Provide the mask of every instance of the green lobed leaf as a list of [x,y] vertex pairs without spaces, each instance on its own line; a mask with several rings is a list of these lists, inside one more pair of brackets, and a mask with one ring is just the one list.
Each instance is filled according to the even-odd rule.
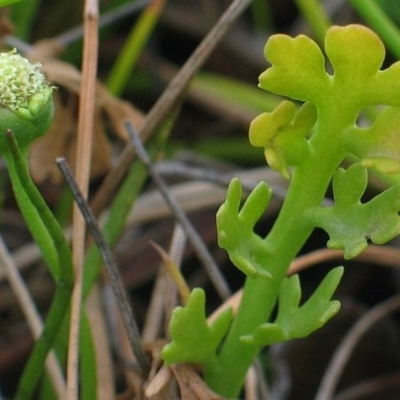
[[247,276],[256,277],[270,278],[272,274],[267,270],[264,262],[268,255],[268,251],[262,238],[254,232],[254,226],[265,210],[271,198],[271,191],[264,182],[259,183],[251,193],[239,211],[242,195],[242,188],[239,180],[236,178],[231,181],[227,191],[227,196],[225,201],[217,212],[217,222],[218,240],[219,246],[225,249],[228,253],[233,264]]
[[169,330],[172,341],[163,348],[161,353],[161,357],[167,365],[178,363],[190,362],[198,364],[206,368],[216,359],[216,352],[229,327],[232,317],[232,312],[230,308],[223,312],[210,326],[207,322],[205,312],[205,294],[202,289],[196,288],[191,292],[189,300],[185,307],[178,307],[174,309],[170,322]]
[[294,38],[282,34],[278,34],[271,37],[267,42],[264,53],[267,60],[273,65],[259,76],[259,86],[263,89],[298,100],[314,102],[317,99],[323,98],[325,89],[329,84],[329,77],[325,70],[325,59],[320,49],[316,43],[305,35],[300,35]]
[[[265,48],[265,57],[273,65],[260,75],[260,87],[271,92],[297,100],[311,102],[317,106],[342,104],[344,114],[350,104],[358,112],[365,106],[375,104],[383,104],[400,106],[400,62],[396,62],[389,68],[385,70],[380,70],[385,56],[385,48],[379,37],[365,26],[353,24],[345,26],[332,26],[326,33],[325,42],[326,60],[318,46],[314,41],[304,35],[300,35],[294,38],[281,34],[272,36],[268,41]],[[325,68],[325,64],[330,64],[334,72],[330,75]]]
[[369,29],[361,25],[350,25],[346,27],[333,26],[327,31],[325,39],[325,50],[327,55],[334,70],[334,84],[353,92],[349,95],[353,95],[355,89],[357,90],[357,94],[362,96],[370,79],[374,77],[381,67],[385,56],[385,48],[379,37]]
[[241,338],[244,342],[260,345],[269,345],[293,339],[306,337],[307,336],[321,327],[340,310],[340,302],[335,300],[330,300],[338,285],[343,274],[343,267],[337,267],[328,273],[315,291],[311,296],[303,305],[299,306],[301,295],[301,288],[298,275],[294,275],[284,280],[281,286],[279,296],[277,317],[273,323],[265,323],[259,326],[251,335],[247,335]]
[[297,164],[307,156],[309,150],[307,141],[305,137],[310,131],[316,120],[316,111],[314,106],[310,103],[304,103],[298,111],[292,102],[286,101],[282,101],[271,113],[264,113],[260,115],[251,122],[249,133],[250,143],[256,147],[263,147],[265,151],[265,156],[270,167],[280,172],[285,178],[289,178],[289,167]]
[[346,135],[346,139],[349,148],[352,153],[361,159],[361,164],[369,168],[375,168],[381,172],[388,174],[395,174],[400,173],[400,109],[396,107],[388,107],[380,113],[371,127],[367,128],[360,128],[356,127],[350,130]]
[[369,240],[377,244],[383,244],[400,234],[400,218],[398,214],[400,210],[400,185],[393,186],[366,203],[361,203],[360,199],[367,184],[367,176],[366,169],[360,164],[354,164],[346,170],[340,168],[333,178],[333,188],[335,203],[333,207],[321,207],[311,210],[308,215],[316,225],[324,229],[329,235],[328,247],[343,250],[345,259],[351,259],[360,254],[367,246]]
[[[343,27],[333,26],[326,33],[325,43],[326,59],[317,44],[303,34],[293,38],[281,34],[272,36],[268,41],[265,48],[265,55],[271,66],[259,78],[261,88],[292,99],[306,102],[296,114],[294,105],[284,100],[273,112],[262,114],[253,121],[250,128],[250,142],[257,147],[263,147],[268,164],[288,179],[289,167],[300,165],[310,154],[310,147],[307,138],[314,139],[311,129],[315,125],[321,128],[321,115],[328,120],[332,108],[341,107],[342,121],[348,121],[347,131],[344,125],[336,133],[338,142],[343,139],[343,151],[360,155],[365,166],[377,168],[384,172],[395,173],[400,172],[400,141],[395,137],[399,127],[396,111],[383,112],[382,118],[378,118],[373,128],[361,134],[356,134],[356,121],[362,109],[366,106],[380,104],[400,107],[400,61],[385,70],[380,70],[385,56],[385,47],[377,35],[366,27],[354,24]],[[316,129],[316,135],[330,135],[335,130],[336,120],[329,121],[329,128]],[[327,73],[327,68],[333,69],[332,73]]]
[[325,46],[327,54],[334,69],[334,83],[336,87],[336,92],[345,96],[358,105],[378,105],[382,104],[400,106],[400,62],[396,62],[386,69],[381,70],[382,65],[385,58],[385,46],[377,35],[369,29],[361,25],[351,25],[344,27],[332,27],[327,31]]
[[[385,55],[385,48],[379,37],[371,30],[361,25],[354,24],[342,27],[334,26],[328,29],[325,39],[325,50],[328,57],[326,61],[318,46],[313,40],[303,35],[293,38],[281,34],[272,36],[266,44],[265,57],[273,65],[259,76],[260,88],[297,100],[310,102],[316,105],[327,104],[353,103],[360,111],[363,106],[371,104],[381,104],[400,105],[400,95],[395,88],[400,89],[400,62],[395,63],[387,70],[380,71]],[[325,65],[328,61],[333,69],[332,75],[326,72]]]
[[400,107],[400,62],[398,61],[385,70],[381,70],[374,78],[370,80],[368,90],[361,91],[360,97],[363,92],[363,99],[366,104],[383,105],[381,104]]

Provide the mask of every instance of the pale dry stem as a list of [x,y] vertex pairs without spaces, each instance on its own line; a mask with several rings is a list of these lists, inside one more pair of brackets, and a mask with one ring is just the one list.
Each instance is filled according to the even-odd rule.
[[[95,95],[97,68],[98,36],[98,7],[97,0],[86,0],[84,11],[84,35],[82,71],[82,79],[79,108],[77,153],[75,170],[77,182],[84,196],[87,196],[90,173],[90,165],[93,133],[94,125]],[[73,215],[73,225],[72,246],[75,275],[75,282],[72,296],[71,313],[71,319],[69,341],[67,371],[67,400],[79,400],[79,337],[82,297],[83,266],[85,251],[85,222],[77,206],[74,206]]]
[[[161,326],[163,320],[168,321],[173,308],[176,306],[176,295],[177,289],[165,268],[161,267],[157,275],[155,282],[142,333],[143,342],[154,342],[159,336],[160,331],[162,331]],[[175,268],[180,269],[182,259],[187,240],[185,233],[178,223],[174,229],[168,254],[165,255],[169,262],[173,263]]]

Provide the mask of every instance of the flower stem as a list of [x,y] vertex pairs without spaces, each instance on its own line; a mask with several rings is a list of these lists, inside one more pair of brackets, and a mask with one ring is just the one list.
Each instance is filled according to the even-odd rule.
[[10,152],[4,155],[8,168],[16,199],[27,224],[45,259],[56,282],[56,291],[44,325],[43,332],[37,341],[26,365],[20,381],[15,399],[26,399],[31,397],[44,371],[44,365],[47,355],[52,347],[66,313],[68,309],[73,280],[71,251],[61,228],[34,184],[28,172],[26,153],[20,151],[12,131],[6,133]]

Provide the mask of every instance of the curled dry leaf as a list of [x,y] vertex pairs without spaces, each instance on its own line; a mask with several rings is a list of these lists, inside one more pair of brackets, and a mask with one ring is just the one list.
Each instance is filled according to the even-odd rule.
[[[55,94],[56,109],[54,121],[48,134],[36,141],[31,149],[30,158],[30,166],[33,179],[40,183],[47,179],[55,183],[61,181],[61,176],[55,163],[55,159],[61,156],[65,157],[70,164],[74,165],[76,150],[77,105],[81,81],[81,72],[70,64],[55,59],[47,58],[43,63],[43,69],[50,81],[60,88],[60,92]],[[91,179],[96,178],[106,173],[111,163],[112,149],[108,134],[113,135],[122,140],[127,141],[124,123],[129,120],[136,128],[141,126],[143,118],[143,114],[130,103],[112,96],[104,85],[97,83],[94,135],[91,164]],[[66,96],[61,96],[61,89],[66,90]],[[37,59],[33,51],[32,58]]]
[[[43,137],[34,142],[31,148],[30,158],[31,172],[33,179],[37,182],[42,182],[49,179],[52,183],[57,183],[61,180],[61,175],[55,161],[60,155],[65,156],[70,165],[75,165],[76,155],[76,145],[77,143],[75,109],[76,99],[72,99],[66,104],[63,103],[60,95],[57,92],[54,96],[56,108],[55,118],[49,132]],[[96,109],[95,114],[94,135],[95,139],[92,145],[91,174],[92,179],[96,178],[106,173],[110,165],[111,155],[111,147],[104,128],[100,113],[100,109]]]
[[188,364],[177,364],[170,367],[178,383],[180,389],[181,395],[181,400],[223,400],[223,397],[220,396],[211,391],[200,376],[196,373],[192,366]]
[[56,165],[55,160],[57,156],[66,155],[66,150],[68,149],[73,136],[75,127],[72,112],[68,109],[68,105],[62,104],[60,97],[57,92],[54,96],[55,108],[57,110],[51,127],[47,134],[34,142],[31,147],[30,154],[30,171],[33,179],[37,182],[42,182],[48,178],[53,182],[58,182],[61,177],[60,173]]

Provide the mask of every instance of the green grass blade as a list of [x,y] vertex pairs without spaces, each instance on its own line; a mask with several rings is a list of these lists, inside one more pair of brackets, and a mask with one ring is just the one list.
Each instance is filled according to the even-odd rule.
[[109,76],[107,85],[111,93],[115,95],[120,95],[132,75],[132,71],[143,49],[155,27],[164,5],[164,0],[158,0],[152,2],[142,13],[128,37],[127,41],[119,55]]
[[297,0],[296,3],[301,13],[310,26],[313,32],[318,43],[323,46],[326,31],[332,23],[323,8],[320,0]]

